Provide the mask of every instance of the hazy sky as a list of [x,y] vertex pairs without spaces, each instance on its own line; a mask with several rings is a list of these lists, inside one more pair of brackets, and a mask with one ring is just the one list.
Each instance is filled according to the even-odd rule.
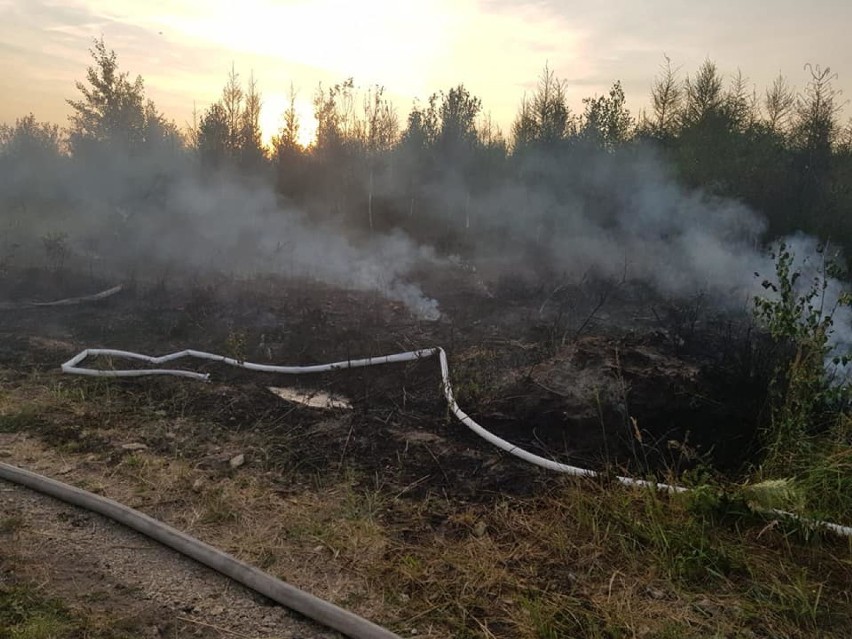
[[144,76],[148,94],[166,114],[181,126],[190,119],[194,101],[201,110],[217,98],[232,62],[244,78],[253,70],[264,98],[262,121],[267,136],[278,127],[291,81],[299,91],[299,108],[308,117],[311,95],[320,81],[327,85],[353,75],[358,85],[384,84],[404,120],[412,101],[462,82],[481,99],[495,121],[507,132],[524,92],[532,88],[545,62],[568,82],[570,101],[580,109],[582,97],[604,93],[614,80],[621,80],[634,110],[646,104],[651,83],[666,55],[689,74],[708,56],[727,74],[740,70],[762,91],[780,71],[800,89],[807,80],[806,61],[829,66],[839,74],[836,85],[852,98],[852,50],[847,33],[852,20],[852,3],[847,0],[717,0],[706,2],[679,0],[610,0],[605,2],[482,0],[243,0],[234,3],[221,0],[0,0],[0,121],[8,122],[31,111],[39,118],[65,124],[68,112],[64,99],[76,97],[75,81],[84,79],[92,39],[103,35],[108,47],[116,50],[122,69]]

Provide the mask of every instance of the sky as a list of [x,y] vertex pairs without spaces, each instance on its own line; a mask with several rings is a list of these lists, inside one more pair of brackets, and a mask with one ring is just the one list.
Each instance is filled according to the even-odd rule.
[[704,59],[711,58],[728,77],[740,70],[760,95],[780,72],[800,90],[808,79],[805,63],[828,66],[839,75],[834,85],[852,98],[852,46],[848,46],[848,25],[852,23],[852,2],[841,0],[790,1],[742,0],[610,0],[603,2],[556,0],[242,0],[238,3],[221,0],[0,0],[0,122],[10,123],[31,111],[39,119],[65,124],[70,110],[64,100],[79,97],[74,82],[84,79],[92,40],[103,36],[107,47],[116,51],[121,69],[144,78],[147,94],[167,116],[181,126],[191,121],[194,107],[202,111],[218,98],[232,65],[244,80],[253,73],[263,96],[261,123],[266,140],[279,128],[291,84],[295,88],[305,141],[311,133],[311,98],[320,81],[325,87],[353,76],[357,86],[383,85],[404,120],[413,102],[461,83],[482,100],[494,123],[507,134],[524,94],[532,91],[545,64],[566,82],[571,105],[581,111],[583,98],[606,93],[614,81],[621,80],[634,113],[647,105],[653,79],[668,56],[684,75],[694,72]]

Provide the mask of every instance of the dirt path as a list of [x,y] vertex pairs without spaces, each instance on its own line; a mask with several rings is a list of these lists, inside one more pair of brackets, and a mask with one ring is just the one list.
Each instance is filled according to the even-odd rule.
[[0,583],[13,579],[38,584],[48,596],[58,598],[71,608],[96,617],[108,616],[105,622],[141,637],[228,637],[330,639],[341,635],[320,628],[204,567],[107,519],[0,480],[0,519],[14,523],[13,529],[4,533],[0,545]]

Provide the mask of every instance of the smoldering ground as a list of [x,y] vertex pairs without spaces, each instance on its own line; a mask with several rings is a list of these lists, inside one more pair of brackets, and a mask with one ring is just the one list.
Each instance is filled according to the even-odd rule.
[[274,274],[310,279],[349,290],[374,291],[404,304],[415,316],[435,320],[441,315],[436,302],[428,297],[407,277],[414,266],[439,262],[433,250],[417,243],[400,231],[355,238],[332,219],[312,223],[303,212],[281,200],[267,180],[241,176],[232,170],[203,175],[185,153],[170,151],[135,158],[116,150],[89,161],[67,158],[56,160],[51,174],[45,175],[43,162],[18,158],[15,171],[0,183],[0,199],[5,202],[7,246],[11,243],[38,251],[39,239],[62,233],[74,253],[105,271],[132,272],[138,276],[165,269],[176,277],[182,274],[224,273],[242,276]]
[[[466,239],[466,244],[483,277],[517,276],[532,279],[546,277],[578,282],[588,278],[642,283],[664,299],[687,299],[702,294],[717,310],[751,313],[755,295],[777,300],[777,293],[763,284],[774,281],[778,248],[783,243],[794,256],[793,270],[802,273],[796,282],[798,296],[817,286],[820,294],[812,300],[815,311],[834,315],[831,338],[837,354],[852,347],[852,313],[840,301],[848,286],[831,274],[828,263],[842,264],[843,256],[836,250],[801,232],[771,243],[766,240],[767,222],[762,214],[733,199],[717,196],[707,190],[687,189],[678,183],[675,175],[653,146],[638,143],[612,152],[579,143],[567,153],[525,153],[515,167],[514,176],[505,178],[497,189],[477,190],[477,176],[463,180],[464,166],[448,166],[416,190],[422,206],[440,212],[434,223],[448,225]],[[383,183],[390,197],[400,199],[407,185],[395,183],[392,168]]]
[[[760,284],[775,273],[771,250],[763,241],[766,224],[761,215],[738,202],[682,187],[652,148],[637,145],[615,152],[580,146],[560,156],[526,153],[514,172],[488,187],[468,166],[448,164],[417,187],[417,220],[405,214],[382,232],[366,232],[352,224],[352,218],[310,214],[278,197],[270,179],[244,176],[228,170],[202,172],[189,152],[165,146],[135,155],[107,148],[88,158],[47,158],[35,152],[6,151],[0,191],[8,233],[34,240],[55,228],[66,232],[72,250],[93,260],[99,268],[133,270],[137,275],[157,267],[195,273],[221,272],[247,276],[271,273],[312,280],[346,289],[376,292],[405,304],[414,316],[433,320],[441,317],[437,301],[422,293],[414,274],[429,268],[454,269],[457,262],[416,234],[411,222],[449,230],[464,239],[464,259],[478,266],[482,277],[542,277],[618,279],[643,283],[662,297],[681,298],[703,293],[720,308],[748,311],[754,296],[774,294]],[[410,181],[391,162],[375,181],[376,195],[402,211],[409,211]],[[802,235],[787,239],[804,274],[798,285],[810,287],[824,258],[815,239]],[[835,318],[832,339],[840,351],[852,344],[852,316],[841,306]],[[846,285],[830,277],[820,302],[828,310],[836,307]]]

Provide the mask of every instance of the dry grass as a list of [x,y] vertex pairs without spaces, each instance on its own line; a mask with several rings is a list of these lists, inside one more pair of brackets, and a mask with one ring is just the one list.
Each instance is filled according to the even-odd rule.
[[[731,513],[726,517],[698,513],[687,500],[585,481],[567,480],[535,496],[468,503],[437,492],[417,500],[401,497],[398,489],[346,469],[299,482],[259,461],[264,452],[247,448],[246,437],[218,435],[216,456],[180,444],[129,452],[121,449],[123,443],[162,437],[164,418],[153,411],[136,411],[137,421],[129,425],[120,409],[121,393],[107,384],[59,384],[47,376],[0,387],[0,429],[9,460],[125,502],[308,590],[386,624],[401,633],[427,637],[509,637],[543,639],[561,637],[847,637],[852,618],[852,546],[831,538],[803,540],[791,529]],[[95,450],[82,444],[80,427],[97,419],[99,425],[93,433],[103,445]],[[246,466],[231,468],[227,461],[232,452],[248,449]],[[184,430],[201,427],[185,417]]]
[[780,531],[769,530],[759,540],[754,532],[697,521],[680,502],[664,502],[659,496],[572,482],[549,495],[531,500],[502,501],[491,507],[451,514],[437,531],[424,524],[409,542],[397,544],[384,569],[383,580],[401,594],[408,606],[433,619],[442,619],[456,636],[560,637],[564,636],[605,637],[654,636],[767,636],[842,636],[851,621],[848,548],[830,542],[824,547],[798,547],[789,543]]

